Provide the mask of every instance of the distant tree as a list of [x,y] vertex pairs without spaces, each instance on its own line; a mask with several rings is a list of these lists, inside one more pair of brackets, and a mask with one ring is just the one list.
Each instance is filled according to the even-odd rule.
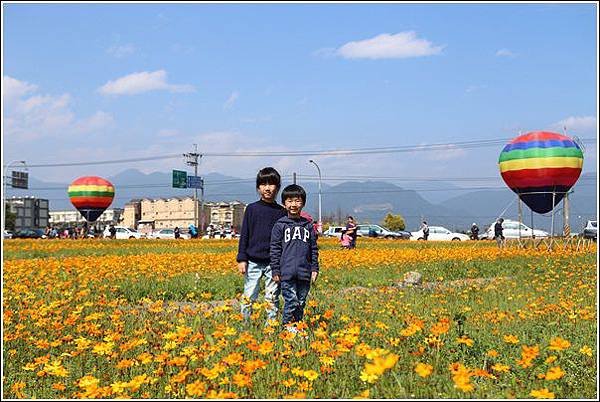
[[404,219],[400,214],[396,215],[394,215],[390,213],[388,213],[382,222],[382,226],[383,226],[393,231],[401,230],[405,230],[405,223]]
[[5,229],[8,230],[14,231],[15,229],[16,218],[16,214],[11,211],[10,206],[7,202],[5,205]]

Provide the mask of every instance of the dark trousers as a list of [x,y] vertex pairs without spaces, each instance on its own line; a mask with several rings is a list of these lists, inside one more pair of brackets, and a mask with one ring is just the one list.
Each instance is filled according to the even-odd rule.
[[303,318],[306,301],[310,288],[310,281],[292,279],[281,282],[281,292],[284,300],[283,315],[282,321],[283,325],[293,322],[301,321]]

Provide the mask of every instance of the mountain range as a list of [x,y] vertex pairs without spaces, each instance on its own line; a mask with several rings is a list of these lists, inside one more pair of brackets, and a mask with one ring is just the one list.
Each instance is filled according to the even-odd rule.
[[[501,215],[507,218],[516,219],[518,215],[516,196],[510,189],[470,190],[450,183],[419,184],[420,190],[415,190],[387,182],[386,181],[348,181],[335,185],[322,184],[322,213],[325,222],[338,220],[352,214],[359,222],[380,223],[387,213],[400,214],[404,217],[407,230],[417,230],[422,220],[426,219],[430,225],[440,225],[452,230],[467,230],[474,221],[481,227],[486,227]],[[134,169],[129,169],[107,179],[114,184],[116,192],[112,207],[122,208],[130,200],[136,198],[156,198],[192,195],[194,190],[171,188],[172,173],[157,172],[146,174]],[[229,201],[236,200],[247,203],[257,200],[254,179],[242,179],[217,173],[205,174],[205,201]],[[572,230],[578,232],[588,219],[596,219],[597,201],[597,184],[595,172],[581,175],[570,196],[570,211]],[[48,199],[51,211],[74,209],[67,196],[68,184],[47,182],[30,177],[28,190],[7,189],[7,197],[18,196],[32,196]],[[298,181],[308,193],[306,210],[316,218],[318,214],[318,183],[313,181]],[[534,227],[550,231],[551,216],[534,214]],[[555,233],[562,227],[562,202],[555,216]],[[528,208],[523,205],[523,222],[531,227],[531,215]]]

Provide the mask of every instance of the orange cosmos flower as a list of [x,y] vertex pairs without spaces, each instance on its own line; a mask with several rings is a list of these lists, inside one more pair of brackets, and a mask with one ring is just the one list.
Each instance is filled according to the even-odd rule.
[[557,338],[553,338],[550,342],[550,346],[547,348],[550,350],[554,350],[559,351],[564,350],[569,348],[571,344],[568,340],[563,339],[559,337],[555,337]]
[[555,366],[557,367],[550,368],[547,372],[545,376],[545,379],[551,381],[549,380],[554,380],[562,378],[565,374],[565,372],[559,367],[561,366]]

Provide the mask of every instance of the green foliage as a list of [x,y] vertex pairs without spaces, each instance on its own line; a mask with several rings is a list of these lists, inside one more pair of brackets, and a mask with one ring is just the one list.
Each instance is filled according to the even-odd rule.
[[11,211],[10,208],[9,203],[5,204],[5,229],[8,230],[15,231],[16,214]]
[[405,224],[404,218],[399,214],[398,215],[394,215],[390,213],[388,213],[382,222],[382,225],[392,231],[405,230],[406,225]]

